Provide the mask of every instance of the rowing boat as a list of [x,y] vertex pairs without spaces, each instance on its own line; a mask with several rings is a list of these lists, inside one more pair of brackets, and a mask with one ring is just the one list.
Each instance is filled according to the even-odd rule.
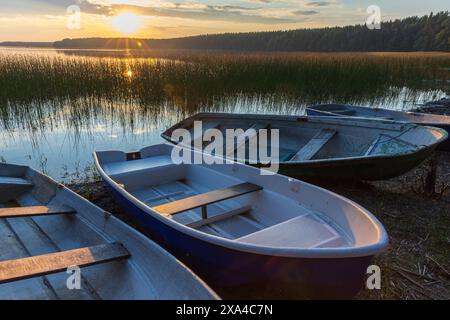
[[[357,106],[334,104],[326,104],[324,105],[318,105],[307,108],[307,114],[311,116],[319,116],[364,117],[407,122],[419,125],[436,127],[444,130],[448,133],[450,133],[450,116],[417,112],[408,112],[389,110],[377,108],[369,108]],[[437,149],[440,150],[450,152],[450,140],[447,140],[440,144]]]
[[[382,225],[371,213],[352,201],[326,190],[310,184],[280,175],[261,175],[259,169],[239,163],[221,163],[220,158],[204,154],[204,164],[177,163],[172,154],[181,150],[171,144],[162,144],[147,147],[135,152],[126,153],[121,151],[99,151],[94,153],[96,167],[111,193],[131,219],[135,220],[152,238],[189,266],[216,289],[221,296],[236,298],[347,298],[355,296],[363,285],[367,269],[374,255],[385,252],[388,242],[387,235]],[[181,149],[192,159],[201,154],[193,150]]]
[[[248,151],[251,142],[256,141],[261,147],[265,145],[259,135],[261,129],[278,130],[278,157],[271,160],[272,166],[279,167],[279,173],[296,178],[311,180],[332,179],[381,180],[398,176],[412,169],[432,154],[436,147],[447,138],[447,132],[438,128],[419,126],[413,124],[371,119],[326,117],[311,117],[217,113],[200,113],[184,120],[165,131],[161,136],[167,140],[184,147],[204,150],[209,143],[204,134],[208,128],[218,130],[225,136],[228,130],[235,130],[235,143],[231,149],[225,143],[230,139],[224,139],[224,157],[257,166],[263,166],[259,158],[252,157]],[[174,135],[179,129],[187,130],[191,139],[182,141]],[[195,125],[200,123],[201,128],[196,130]],[[238,155],[244,153],[244,158]]]
[[2,163],[0,167],[0,299],[171,299],[216,299],[217,295],[195,275],[171,255],[152,241],[101,209],[50,178],[28,167]]

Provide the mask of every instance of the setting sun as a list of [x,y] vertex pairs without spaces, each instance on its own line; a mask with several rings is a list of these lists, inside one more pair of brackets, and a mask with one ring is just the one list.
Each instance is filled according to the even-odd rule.
[[141,16],[134,14],[126,12],[125,12],[118,15],[113,18],[113,25],[116,30],[122,33],[127,34],[131,34],[135,33],[142,27],[143,23],[143,19]]

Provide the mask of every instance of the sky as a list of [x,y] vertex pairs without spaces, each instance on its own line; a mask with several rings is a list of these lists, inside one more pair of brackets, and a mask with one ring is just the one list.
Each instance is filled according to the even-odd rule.
[[234,0],[230,1],[216,0],[179,0],[175,1],[155,0],[0,0],[0,41],[53,41],[65,38],[106,37],[168,38],[193,35],[232,32],[265,31],[364,24],[368,17],[367,8],[372,5],[378,6],[381,19],[388,20],[416,15],[424,15],[433,12],[450,10],[450,0],[372,0],[366,1],[344,0]]

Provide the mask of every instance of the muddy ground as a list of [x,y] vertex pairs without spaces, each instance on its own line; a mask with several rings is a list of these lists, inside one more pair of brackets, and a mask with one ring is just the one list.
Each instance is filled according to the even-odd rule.
[[[377,257],[373,263],[380,266],[382,274],[381,290],[363,290],[356,299],[450,299],[450,154],[436,152],[433,157],[414,170],[398,178],[380,182],[356,182],[320,183],[325,187],[347,197],[360,204],[376,215],[386,228],[390,238],[390,244],[388,252]],[[116,205],[100,182],[83,182],[77,181],[69,186],[74,190],[106,210],[111,212],[121,219],[139,229],[139,226],[133,225]],[[436,165],[436,181],[433,181],[432,169]]]

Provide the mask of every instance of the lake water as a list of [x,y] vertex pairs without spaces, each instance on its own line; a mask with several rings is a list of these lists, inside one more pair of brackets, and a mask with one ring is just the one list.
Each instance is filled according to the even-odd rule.
[[[141,148],[147,145],[164,142],[160,135],[167,127],[198,111],[216,111],[252,113],[303,114],[305,106],[313,102],[320,103],[336,101],[359,104],[367,107],[376,106],[390,109],[407,110],[414,108],[419,104],[446,96],[445,90],[434,82],[416,89],[401,85],[389,87],[382,90],[377,88],[350,97],[351,83],[347,89],[323,87],[323,91],[333,90],[332,101],[327,94],[324,99],[308,97],[303,94],[294,96],[285,94],[285,89],[272,84],[264,86],[258,86],[249,90],[247,86],[241,91],[239,89],[227,90],[231,83],[224,81],[223,94],[215,88],[212,93],[208,92],[200,98],[192,100],[199,92],[186,90],[183,95],[168,93],[168,89],[164,87],[165,96],[154,95],[155,100],[144,102],[131,93],[130,97],[105,99],[104,94],[95,95],[95,91],[89,93],[89,97],[68,95],[63,97],[53,97],[47,93],[41,93],[46,87],[34,78],[27,89],[21,88],[26,99],[3,89],[0,102],[0,156],[2,161],[30,165],[49,174],[58,180],[69,180],[77,176],[90,173],[92,169],[92,150],[117,149],[127,151]],[[37,57],[64,59],[71,62],[100,59],[135,60],[150,64],[151,59],[141,52],[138,56],[122,51],[87,51],[67,50],[2,48],[0,52],[0,58],[22,56],[24,63]],[[38,102],[28,96],[34,89],[40,97]],[[134,70],[125,70],[126,75],[133,77]],[[23,85],[27,78],[21,78],[19,85]],[[19,81],[13,77],[2,81]],[[157,58],[160,63],[170,58]],[[294,80],[292,86],[296,85]]]

